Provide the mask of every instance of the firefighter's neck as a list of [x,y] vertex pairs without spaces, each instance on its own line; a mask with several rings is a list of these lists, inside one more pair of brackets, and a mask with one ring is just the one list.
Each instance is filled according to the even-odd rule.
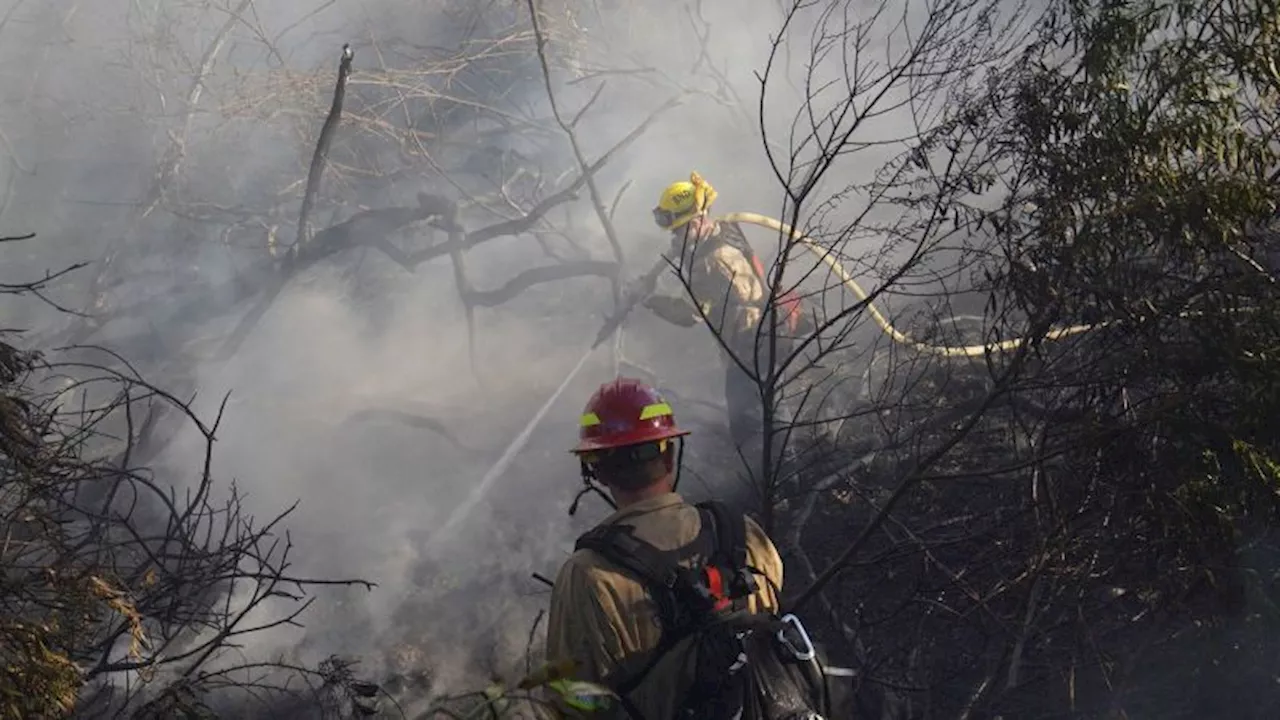
[[674,487],[674,475],[668,475],[652,484],[642,488],[630,490],[609,486],[610,493],[616,505],[619,510],[673,491]]

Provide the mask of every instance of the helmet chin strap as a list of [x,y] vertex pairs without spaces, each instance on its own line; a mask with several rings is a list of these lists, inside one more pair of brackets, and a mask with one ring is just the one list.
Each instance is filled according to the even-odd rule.
[[674,472],[672,487],[673,492],[677,491],[681,477],[681,473],[683,465],[683,458],[685,446],[685,439],[683,436],[676,439],[678,443],[677,450],[677,457]]
[[[617,505],[598,481],[597,476],[592,466],[585,461],[580,460],[581,475],[584,485],[575,496],[568,510],[569,516],[574,516],[579,508],[582,499],[588,494],[593,492],[600,496],[612,509],[617,510]],[[685,446],[685,437],[678,437],[673,439],[677,442],[676,458],[677,457],[673,474],[672,492],[676,492],[678,488],[683,464],[683,458]]]
[[568,510],[569,516],[574,516],[578,510],[581,500],[588,494],[593,492],[600,496],[610,507],[616,510],[617,506],[615,502],[598,482],[594,469],[585,461],[580,461],[582,478],[585,486],[576,494]]

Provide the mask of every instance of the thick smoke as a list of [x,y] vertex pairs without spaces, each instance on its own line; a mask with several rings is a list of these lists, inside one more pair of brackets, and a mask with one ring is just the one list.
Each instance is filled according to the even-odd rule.
[[[6,255],[7,272],[17,276],[112,255],[110,307],[143,307],[133,320],[109,323],[90,338],[143,361],[142,371],[179,394],[197,394],[197,412],[210,418],[230,392],[216,447],[215,474],[238,483],[261,518],[301,500],[290,520],[297,576],[368,578],[378,588],[324,594],[301,629],[254,637],[249,650],[297,649],[309,663],[334,652],[362,656],[375,673],[390,649],[461,678],[490,657],[519,658],[530,623],[547,598],[528,573],[552,574],[578,533],[608,510],[590,499],[574,519],[564,512],[579,483],[568,447],[581,401],[615,370],[608,349],[600,349],[459,531],[428,551],[425,540],[455,511],[589,345],[611,304],[609,284],[598,276],[536,286],[503,306],[477,309],[474,357],[447,256],[407,272],[371,247],[345,251],[293,280],[231,360],[207,359],[249,303],[231,302],[194,320],[177,312],[195,284],[217,285],[268,259],[266,240],[292,241],[297,204],[273,198],[296,197],[325,111],[341,44],[356,48],[356,72],[321,207],[311,223],[323,228],[363,208],[413,204],[419,191],[460,197],[487,187],[484,178],[520,156],[543,170],[550,189],[558,174],[576,172],[573,157],[549,117],[545,86],[531,47],[524,3],[413,2],[331,3],[314,0],[243,4],[227,0],[202,3],[13,1],[3,30],[5,167],[5,232],[35,231],[40,238]],[[770,0],[694,3],[547,3],[553,31],[584,48],[558,47],[578,71],[555,70],[555,91],[566,115],[577,113],[602,77],[606,87],[576,129],[589,159],[595,159],[683,87],[683,101],[595,178],[609,204],[623,188],[614,217],[632,277],[647,268],[666,243],[648,213],[660,188],[697,170],[719,190],[718,210],[782,213],[784,195],[765,154],[758,113],[761,73],[784,20],[782,4]],[[671,328],[638,311],[624,334],[627,360],[652,369],[683,399],[679,414],[696,431],[688,481],[693,493],[713,493],[729,473],[695,447],[723,437],[718,357],[710,337]],[[786,158],[791,124],[802,103],[811,32],[801,17],[781,47],[764,107],[773,150]],[[416,170],[386,181],[346,166],[359,152],[366,169],[410,153],[396,82],[465,99],[413,136],[431,156],[416,158]],[[537,242],[526,235],[495,240],[468,253],[469,274],[478,289],[497,288],[522,269],[548,262]],[[411,69],[507,34],[516,36],[502,68],[417,79]],[[583,190],[570,208],[556,208],[549,218],[596,258],[610,258],[609,246]],[[174,427],[181,435],[158,461],[177,485],[190,481],[204,451],[195,432]],[[29,302],[10,321],[52,333],[78,321]],[[77,308],[91,301],[95,264],[57,288],[58,300]],[[865,167],[829,178],[830,190],[868,177],[884,153],[871,151]],[[386,410],[435,418],[457,439],[395,419]],[[900,114],[870,122],[862,140],[890,137]],[[393,237],[405,249],[436,242],[420,227]],[[499,221],[495,214],[472,209],[463,216],[471,228]],[[240,221],[239,209],[281,207],[273,216]],[[508,116],[505,133],[475,117]],[[155,196],[157,168],[174,168]],[[568,253],[566,241],[548,235],[546,242]],[[363,73],[384,64],[400,75]]]

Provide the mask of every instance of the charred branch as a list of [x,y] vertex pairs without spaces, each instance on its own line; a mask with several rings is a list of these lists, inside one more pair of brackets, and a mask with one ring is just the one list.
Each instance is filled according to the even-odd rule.
[[294,247],[300,251],[309,238],[309,219],[315,196],[319,190],[333,137],[341,118],[347,83],[352,69],[354,53],[348,44],[343,44],[336,83],[333,93],[331,107],[319,134],[309,169],[297,225],[297,234]]
[[535,285],[563,281],[571,278],[592,276],[606,278],[616,278],[618,267],[616,262],[602,261],[571,261],[564,264],[531,268],[519,273],[500,288],[485,291],[471,290],[468,295],[470,303],[476,306],[493,307],[508,302]]

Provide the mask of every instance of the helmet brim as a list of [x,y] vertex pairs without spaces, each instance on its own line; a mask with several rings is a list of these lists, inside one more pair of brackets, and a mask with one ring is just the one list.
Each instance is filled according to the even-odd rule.
[[613,435],[607,438],[581,440],[570,452],[576,454],[608,450],[660,441],[689,435],[692,431],[670,428],[658,428]]
[[689,210],[682,213],[655,208],[653,212],[655,223],[659,228],[665,231],[673,232],[683,227],[688,224],[696,217],[702,213],[694,209]]

